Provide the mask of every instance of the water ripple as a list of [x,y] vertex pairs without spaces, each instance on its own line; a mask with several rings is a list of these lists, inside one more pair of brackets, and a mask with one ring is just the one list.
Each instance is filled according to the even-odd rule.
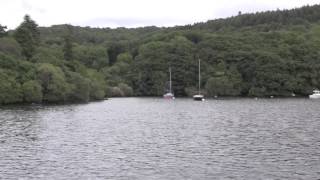
[[171,101],[153,98],[117,98],[106,101],[79,105],[45,106],[13,106],[0,108],[0,179],[177,179],[316,179],[320,177],[320,112],[320,101],[311,101],[307,99],[263,99],[259,100],[245,99],[211,100],[203,102],[197,102],[187,99],[178,99]]

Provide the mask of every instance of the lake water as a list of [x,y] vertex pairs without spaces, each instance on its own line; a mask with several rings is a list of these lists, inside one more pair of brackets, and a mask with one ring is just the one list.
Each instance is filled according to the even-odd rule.
[[106,101],[75,105],[43,106],[12,106],[0,107],[0,179],[177,179],[319,179],[320,175],[320,101],[305,99],[240,99],[208,100],[204,102],[197,102],[190,99],[177,99],[173,101],[156,98],[113,98]]

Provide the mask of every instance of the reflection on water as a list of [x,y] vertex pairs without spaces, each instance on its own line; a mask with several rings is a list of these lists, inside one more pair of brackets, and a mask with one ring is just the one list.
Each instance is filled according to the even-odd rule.
[[177,99],[173,101],[154,98],[117,98],[106,101],[77,105],[47,106],[12,106],[0,108],[0,179],[16,179],[20,178],[33,179],[164,179],[297,179],[316,179],[320,177],[320,101],[311,101],[307,99],[263,99],[259,100],[245,99],[211,100],[203,102],[196,102],[189,99]]

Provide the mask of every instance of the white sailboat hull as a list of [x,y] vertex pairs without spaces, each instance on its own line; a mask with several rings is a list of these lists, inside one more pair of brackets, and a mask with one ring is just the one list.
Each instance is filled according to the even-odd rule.
[[308,98],[313,99],[320,99],[320,94],[313,94],[308,96],[310,97]]
[[170,87],[169,92],[163,95],[163,98],[166,99],[175,99],[174,94],[172,92],[172,87],[171,72],[171,68],[169,68],[169,72],[170,78],[169,77]]
[[312,99],[320,99],[320,91],[317,89],[316,88],[313,92],[313,94],[309,95],[309,98]]
[[201,73],[200,64],[200,60],[199,58],[199,62],[198,67],[199,69],[198,74],[199,72],[198,76],[199,90],[198,88],[199,93],[198,91],[199,94],[193,96],[193,99],[196,101],[204,101],[204,95],[202,95],[200,89],[201,91]]
[[163,98],[168,99],[174,99],[175,98],[173,94],[171,93],[167,93],[163,95]]
[[204,101],[204,96],[202,95],[194,95],[193,98],[194,100],[199,101]]

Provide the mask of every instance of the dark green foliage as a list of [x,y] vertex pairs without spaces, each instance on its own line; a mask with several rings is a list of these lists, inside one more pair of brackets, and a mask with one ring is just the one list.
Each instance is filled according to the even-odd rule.
[[105,90],[103,84],[99,84],[101,83],[95,79],[93,79],[90,83],[90,99],[95,100],[100,100],[104,99],[105,95]]
[[125,51],[126,45],[123,41],[122,43],[120,42],[113,42],[113,43],[109,45],[108,51],[109,61],[109,65],[113,65],[116,61],[117,60],[117,56]]
[[63,57],[63,53],[61,49],[55,46],[50,46],[52,47],[41,47],[37,48],[34,55],[30,60],[31,62],[38,63],[49,63],[57,66],[61,66],[65,63],[62,61]]
[[124,92],[118,87],[112,87],[110,90],[110,94],[109,92],[110,96],[115,97],[123,97],[124,96]]
[[41,102],[43,97],[42,92],[42,88],[40,84],[37,81],[31,80],[24,83],[23,84],[21,88],[23,93],[23,98],[25,102],[32,103],[39,103]]
[[72,26],[70,25],[67,26],[68,30],[68,31],[64,38],[64,47],[63,45],[64,58],[65,60],[69,61],[73,59],[73,53],[72,36],[73,33]]
[[24,21],[15,31],[6,33],[4,26],[0,26],[0,104],[23,102],[87,102],[91,100],[100,100],[108,96],[162,96],[168,89],[169,73],[167,69],[171,68],[173,91],[176,96],[191,96],[198,93],[198,59],[201,59],[201,91],[208,96],[289,96],[293,93],[297,95],[305,96],[311,93],[314,88],[320,88],[320,4],[291,10],[262,12],[254,14],[245,14],[241,13],[237,16],[190,25],[169,28],[146,27],[133,29],[119,28],[115,29],[80,27],[68,25],[56,25],[48,28],[44,27],[38,28],[36,23],[26,16]]
[[214,72],[213,77],[210,77],[207,81],[205,87],[205,89],[207,93],[207,95],[212,97],[217,96],[237,96],[241,94],[242,87],[241,86],[243,82],[242,81],[241,74],[233,67],[228,70],[226,68],[224,64],[220,62],[214,70]]
[[7,35],[6,29],[8,28],[6,26],[2,26],[0,23],[0,38],[1,38]]
[[60,68],[50,64],[44,63],[39,65],[37,68],[37,78],[40,83],[42,87],[43,97],[43,101],[48,102],[61,102],[65,101],[70,90],[70,88],[66,80],[63,72]]
[[124,83],[119,83],[117,86],[113,87],[107,88],[107,93],[109,96],[116,97],[128,97],[133,96],[133,89],[128,85]]
[[133,58],[131,54],[129,53],[121,53],[123,54],[119,54],[117,58],[117,61],[113,66],[109,67],[104,67],[101,71],[104,75],[105,76],[105,80],[109,86],[117,86],[119,82],[120,83],[127,83],[125,84],[131,83],[134,78],[133,75],[132,70]]
[[97,70],[89,69],[87,72],[87,76],[90,80],[89,86],[90,88],[89,93],[90,91],[90,99],[95,100],[100,100],[104,99],[105,95],[105,91],[106,83],[105,83],[103,75],[96,71]]
[[2,37],[4,38],[0,38],[0,52],[11,56],[15,56],[17,58],[21,57],[21,48],[20,46],[14,38],[8,37]]
[[78,73],[72,72],[67,72],[67,80],[70,85],[70,91],[68,96],[68,100],[74,102],[87,102],[90,100],[90,96],[89,92],[90,88],[90,80],[86,78],[85,78]]
[[76,46],[74,49],[74,59],[80,62],[81,62],[88,67],[96,69],[99,69],[108,65],[108,57],[106,48],[105,48],[101,46],[85,45],[87,46]]
[[131,87],[124,83],[120,83],[118,86],[123,93],[123,96],[128,96],[126,97],[131,96],[133,95],[133,89]]
[[38,25],[31,19],[29,15],[24,16],[24,20],[16,30],[14,34],[14,36],[17,42],[21,45],[22,51],[22,53],[26,58],[28,61],[33,56],[37,46],[39,45],[40,41],[40,33],[38,29]]
[[68,61],[72,60],[73,58],[73,54],[71,38],[68,36],[67,35],[64,39],[64,49],[63,47],[64,55],[64,59]]
[[6,70],[12,74],[14,74],[15,78],[16,81],[21,84],[24,82],[35,78],[35,69],[34,64],[27,61],[22,61],[21,59],[17,59],[15,56],[11,56],[4,54],[0,52],[0,68],[6,69]]
[[139,50],[139,54],[136,58],[134,66],[134,72],[136,80],[134,81],[134,85],[137,91],[137,95],[149,95],[147,96],[156,95],[161,95],[164,91],[165,83],[167,80],[166,75],[167,63],[169,60],[169,53],[165,50],[169,47],[169,43],[161,42],[154,41],[156,42],[151,42],[141,46]]
[[0,68],[0,104],[6,104],[22,102],[23,100],[23,96],[21,91],[21,87],[19,83],[17,82],[15,77],[15,73]]
[[[240,14],[234,17],[225,19],[211,20],[205,23],[198,23],[194,25],[194,28],[201,29],[209,29],[212,31],[222,31],[227,29],[231,29],[242,28],[250,26],[255,26],[259,29],[264,31],[275,30],[281,29],[282,27],[290,25],[300,25],[300,24],[308,26],[310,22],[311,23],[315,23],[319,21],[320,17],[319,10],[320,12],[320,5],[316,5],[312,6],[303,6],[305,7],[289,10],[283,10],[271,11],[249,14]],[[179,27],[179,29],[184,29],[189,27],[186,26],[184,27]]]

